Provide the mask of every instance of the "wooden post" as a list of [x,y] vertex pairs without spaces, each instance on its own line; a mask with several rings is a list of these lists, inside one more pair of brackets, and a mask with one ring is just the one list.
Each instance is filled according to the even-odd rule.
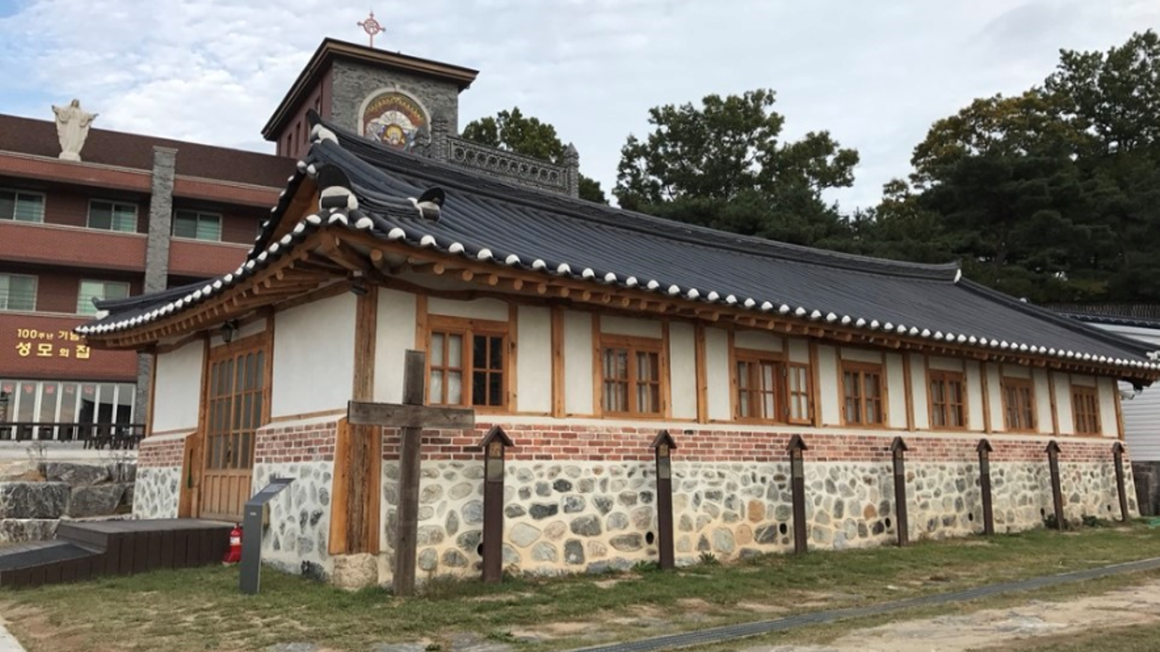
[[[347,458],[337,463],[347,465],[346,512],[345,550],[349,553],[378,553],[381,468],[381,428],[373,425],[347,426]],[[353,386],[352,399],[356,401],[373,401],[378,299],[378,286],[370,285],[365,294],[357,296]]]
[[908,531],[905,460],[904,455],[908,448],[901,437],[896,437],[892,443],[891,448],[893,459],[894,486],[895,492],[895,509],[898,546],[902,547],[908,545]]
[[502,558],[504,515],[503,511],[504,505],[505,453],[506,447],[513,445],[511,440],[499,426],[493,426],[485,436],[480,444],[485,456],[483,527],[482,537],[483,561],[482,576],[485,583],[496,583],[502,581]]
[[651,445],[655,452],[656,460],[656,491],[657,501],[659,566],[661,570],[670,570],[675,567],[673,538],[674,532],[672,506],[672,488],[671,451],[678,448],[668,430],[662,430],[653,441]]
[[1056,521],[1056,529],[1060,531],[1064,530],[1064,517],[1061,486],[1059,469],[1058,456],[1060,448],[1056,441],[1052,439],[1047,446],[1046,451],[1048,455],[1055,517]]
[[991,479],[989,461],[989,453],[994,450],[988,440],[983,437],[977,446],[979,461],[980,484],[982,499],[984,535],[990,536],[994,534],[992,494]]
[[1117,441],[1113,446],[1113,453],[1118,496],[1121,512],[1121,521],[1126,523],[1129,518],[1129,514],[1124,476],[1123,459],[1124,447],[1122,443]]
[[[419,503],[421,445],[422,427],[410,426],[401,428],[400,439],[399,503],[397,508],[396,539],[394,543],[395,565],[393,576],[393,587],[396,595],[407,596],[414,594],[417,550],[417,527]],[[424,403],[426,364],[425,352],[408,350],[405,359],[403,405],[420,406]]]
[[804,480],[804,459],[803,454],[808,448],[801,436],[795,434],[791,438],[787,448],[789,454],[791,467],[792,511],[795,553],[802,554],[808,552],[808,548]]

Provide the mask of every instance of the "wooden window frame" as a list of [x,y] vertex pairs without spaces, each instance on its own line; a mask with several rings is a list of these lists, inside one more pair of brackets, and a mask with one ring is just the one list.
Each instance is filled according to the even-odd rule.
[[[931,430],[965,431],[969,429],[969,399],[965,372],[927,368],[927,384],[928,414]],[[961,424],[956,426],[950,424],[950,409],[954,404],[950,401],[948,391],[950,383],[959,383],[961,400],[959,404],[961,412]],[[936,382],[944,383],[944,401],[940,409],[936,407],[933,386]],[[943,414],[943,425],[937,425],[935,421],[936,410]]]
[[[1102,420],[1099,391],[1098,385],[1094,386],[1079,385],[1071,384],[1071,397],[1074,431],[1077,435],[1102,436]],[[1080,407],[1082,403],[1081,398],[1089,398],[1093,409],[1089,414],[1082,414]],[[1094,429],[1081,429],[1082,416],[1091,420]]]
[[[513,404],[514,358],[512,354],[512,338],[510,322],[434,315],[428,315],[425,334],[426,366],[425,401],[427,405],[455,406],[473,409],[479,412],[496,413],[511,413]],[[432,368],[433,337],[434,333],[454,334],[463,336],[462,356],[462,367],[456,368],[462,375],[463,388],[460,403],[432,402],[431,393],[432,385],[430,381]],[[502,405],[474,405],[474,336],[497,337],[502,338],[502,360],[503,368]]]
[[[839,375],[837,385],[841,423],[843,427],[851,427],[880,429],[889,428],[889,418],[888,409],[889,403],[887,386],[886,367],[885,363],[874,363],[841,359],[839,351]],[[866,410],[865,379],[866,374],[876,374],[879,378],[879,391],[878,398],[880,420],[869,423],[865,421]],[[844,378],[847,373],[857,374],[859,390],[858,398],[860,421],[852,422],[847,419],[845,385]]]
[[[813,377],[811,365],[807,363],[795,362],[787,360],[783,366],[785,373],[783,377],[785,390],[786,404],[786,409],[785,413],[786,423],[793,425],[811,425],[813,421],[813,415],[815,408],[813,396]],[[801,391],[794,391],[791,386],[790,378],[796,368],[802,370],[803,385]],[[792,407],[794,396],[800,396],[804,401],[805,408],[804,415],[800,417],[794,417],[792,413]]]
[[[668,363],[665,351],[667,339],[662,332],[662,338],[639,337],[600,333],[595,348],[594,373],[598,381],[594,384],[598,394],[594,397],[600,415],[620,418],[643,419],[663,419],[669,416],[669,398]],[[605,350],[614,349],[627,349],[628,364],[626,381],[628,394],[626,402],[627,411],[614,411],[607,409],[604,403],[604,362]],[[639,383],[636,356],[640,352],[655,353],[657,357],[658,412],[640,412],[636,403],[636,387]]]
[[[0,216],[0,220],[29,224],[43,224],[45,220],[46,206],[47,201],[45,193],[17,189],[4,187],[0,187],[0,192],[9,193],[13,193],[13,213],[10,217]],[[25,220],[16,218],[18,204],[22,195],[29,197],[38,197],[40,201],[40,209],[36,220]]]
[[[782,353],[750,349],[735,349],[731,371],[734,377],[731,385],[733,389],[733,417],[736,422],[786,424],[788,413],[787,381],[784,357]],[[773,416],[756,415],[746,416],[741,415],[741,391],[749,392],[751,407],[755,407],[753,400],[756,396],[758,402],[755,406],[763,406],[762,395],[773,394]],[[774,388],[770,389],[759,387],[764,375],[760,371],[762,365],[771,365],[773,369]],[[756,380],[759,385],[755,388],[743,389],[739,366],[744,363],[749,366],[749,382]]]
[[[1039,420],[1037,412],[1036,388],[1034,378],[1023,378],[1003,376],[1000,385],[1003,413],[1004,431],[1018,433],[1037,433]],[[1014,428],[1011,423],[1008,396],[1008,389],[1023,388],[1028,389],[1028,395],[1029,409],[1031,422],[1027,428]]]

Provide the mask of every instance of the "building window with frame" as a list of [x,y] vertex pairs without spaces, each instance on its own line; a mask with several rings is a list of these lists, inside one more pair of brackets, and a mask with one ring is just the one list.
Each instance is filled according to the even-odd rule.
[[785,371],[787,400],[788,407],[787,416],[788,423],[795,424],[810,424],[812,416],[810,367],[803,363],[787,362],[784,367]]
[[81,280],[78,296],[77,315],[96,315],[97,309],[93,303],[94,299],[99,300],[120,299],[128,297],[130,288],[128,282],[89,280]]
[[451,405],[501,409],[508,408],[507,378],[508,374],[508,325],[503,322],[485,322],[473,320],[448,320],[432,318],[434,322],[430,329],[428,348],[429,372],[428,403],[432,405]]
[[30,275],[0,274],[0,311],[23,311],[30,312],[35,311],[36,305],[37,284],[38,278]]
[[601,405],[603,413],[633,416],[659,416],[663,415],[661,354],[663,341],[644,338],[613,337],[605,336],[601,338]]
[[222,234],[222,218],[221,214],[193,210],[179,209],[174,212],[172,236],[176,237],[215,242],[220,242]]
[[779,398],[784,386],[780,381],[785,370],[780,361],[756,352],[748,352],[736,351],[736,366],[737,394],[735,408],[735,419],[744,420],[782,422],[784,413],[783,407],[784,399]]
[[1002,385],[1005,425],[1006,430],[1014,432],[1023,431],[1034,431],[1036,427],[1035,401],[1034,384],[1032,379],[1010,378],[1005,377],[1002,381]]
[[44,222],[44,213],[45,195],[38,193],[33,193],[22,191],[0,189],[0,220],[10,220],[22,222],[39,223]]
[[1098,389],[1091,386],[1079,386],[1073,385],[1071,398],[1072,402],[1074,427],[1077,434],[1098,435],[1102,434]]
[[962,372],[938,371],[931,370],[929,374],[930,418],[932,428],[955,429],[963,429],[967,428],[965,382]]
[[843,425],[884,425],[886,421],[884,406],[884,375],[882,365],[842,361]]
[[87,228],[133,233],[137,231],[137,204],[99,200],[90,200]]

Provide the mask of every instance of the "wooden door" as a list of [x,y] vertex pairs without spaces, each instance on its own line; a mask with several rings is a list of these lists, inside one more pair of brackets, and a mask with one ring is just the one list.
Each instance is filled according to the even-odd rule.
[[200,505],[199,514],[202,518],[240,522],[244,505],[250,494],[256,430],[268,421],[269,356],[266,336],[261,335],[211,349],[205,389],[206,421],[203,427],[203,445],[204,465],[200,485]]

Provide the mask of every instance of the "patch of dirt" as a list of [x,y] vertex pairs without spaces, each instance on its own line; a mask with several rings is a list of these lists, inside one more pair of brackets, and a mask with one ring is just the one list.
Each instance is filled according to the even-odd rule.
[[89,649],[85,634],[88,627],[75,627],[62,630],[59,626],[52,623],[42,610],[26,606],[16,607],[9,605],[1,605],[0,612],[4,614],[0,621],[18,640],[28,647],[32,647],[42,652],[72,652]]
[[706,613],[715,610],[715,607],[706,601],[699,598],[685,598],[676,600],[676,603],[683,611],[688,612]]
[[601,580],[593,582],[593,586],[603,589],[610,589],[623,582],[636,581],[640,578],[634,577],[623,577],[621,578],[617,578]]
[[1075,636],[1099,627],[1126,627],[1160,622],[1160,580],[1148,583],[1073,600],[1054,602],[1031,601],[1019,608],[985,610],[963,615],[947,615],[926,619],[901,621],[877,627],[854,630],[824,646],[759,646],[747,648],[743,652],[863,652],[883,650],[894,652],[964,652],[983,649],[1006,649],[1020,641]]
[[779,606],[767,604],[763,604],[754,602],[738,602],[735,607],[755,613],[766,614],[778,614],[788,612],[787,608]]

